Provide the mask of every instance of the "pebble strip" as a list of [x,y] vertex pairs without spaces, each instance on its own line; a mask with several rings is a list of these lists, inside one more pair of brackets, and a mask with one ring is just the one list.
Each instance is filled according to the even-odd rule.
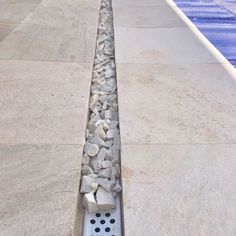
[[89,119],[86,132],[86,142],[84,148],[82,163],[82,180],[80,192],[84,194],[83,200],[83,204],[90,214],[102,210],[110,210],[115,207],[115,196],[121,191],[121,187],[119,183],[120,171],[120,138],[118,112],[117,88],[116,77],[116,72],[114,56],[114,36],[111,0],[102,0],[100,14],[97,39],[96,52],[92,78],[91,95],[89,105]]

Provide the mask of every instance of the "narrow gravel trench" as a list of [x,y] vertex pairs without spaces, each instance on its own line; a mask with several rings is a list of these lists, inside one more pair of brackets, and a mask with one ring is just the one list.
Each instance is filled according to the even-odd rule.
[[96,46],[96,52],[93,71],[89,107],[89,115],[86,133],[86,142],[84,148],[82,163],[82,178],[80,191],[83,195],[83,204],[85,208],[84,227],[84,235],[121,235],[120,204],[120,193],[122,189],[120,183],[120,140],[119,121],[115,58],[114,45],[114,34],[112,8],[111,0],[102,0],[101,5]]

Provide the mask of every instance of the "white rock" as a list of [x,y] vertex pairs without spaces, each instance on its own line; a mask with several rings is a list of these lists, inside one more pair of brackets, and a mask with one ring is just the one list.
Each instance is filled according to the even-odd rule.
[[98,178],[97,180],[98,184],[104,188],[105,189],[107,190],[105,191],[111,192],[112,187],[115,185],[115,182],[107,179],[102,178]]
[[99,150],[99,146],[96,144],[86,143],[85,147],[84,148],[84,152],[88,155],[92,157],[96,155],[97,154]]
[[89,142],[93,144],[97,144],[97,145],[101,146],[104,142],[100,137],[94,136],[90,138],[89,137]]
[[95,132],[96,128],[96,126],[94,122],[90,121],[89,120],[88,125],[89,133],[92,134]]
[[112,162],[110,161],[103,161],[102,164],[102,168],[105,168],[103,169],[108,168],[112,167]]
[[112,129],[116,129],[119,123],[118,121],[111,121],[109,125],[110,128]]
[[98,43],[102,43],[103,42],[107,39],[106,35],[103,34],[99,36],[97,40]]
[[103,188],[101,187],[99,187],[96,194],[97,201],[97,205],[100,210],[110,210],[114,208],[115,208],[115,201],[113,196],[112,193],[108,192]]
[[81,170],[81,174],[83,175],[87,175],[95,173],[94,172],[91,168],[90,166],[86,165],[82,165]]
[[98,186],[98,184],[95,179],[90,177],[91,176],[86,176],[84,175],[82,179],[80,192],[83,193],[95,192],[97,190]]
[[103,128],[102,124],[101,124],[96,128],[95,133],[95,135],[100,137],[101,139],[105,140],[106,138],[106,134]]
[[105,113],[105,119],[108,119],[112,120],[112,111],[110,110],[106,110]]
[[[117,172],[120,176],[121,172],[120,165],[118,162],[117,164],[114,165],[116,166],[114,166],[117,171]],[[118,177],[119,177],[119,176],[118,175]]]
[[118,181],[115,182],[117,183],[113,186],[112,191],[117,192],[121,192],[122,189],[119,183],[118,182]]
[[98,153],[97,156],[98,160],[103,161],[105,160],[106,152],[107,154],[107,149],[105,148],[101,148]]
[[111,177],[112,169],[110,168],[105,168],[107,169],[103,169],[98,172],[98,177],[102,178],[106,178],[109,179]]
[[114,78],[111,78],[106,80],[106,85],[107,85],[112,88],[115,88],[116,86],[116,82]]
[[101,145],[102,146],[106,148],[110,148],[112,146],[113,142],[112,140],[108,140],[110,141],[102,142]]
[[111,160],[112,166],[114,167],[118,164],[120,163],[120,159],[119,158],[115,158]]
[[82,158],[82,164],[88,165],[89,163],[90,157],[88,155],[84,155]]
[[102,169],[102,161],[100,161],[96,158],[94,158],[93,160],[92,158],[91,165],[91,166],[94,172],[97,173]]
[[109,97],[108,98],[110,102],[112,102],[116,100],[117,99],[117,95],[115,94],[111,94],[107,96]]
[[105,160],[111,160],[112,158],[112,153],[110,149],[108,149],[105,157]]
[[91,108],[97,103],[99,99],[99,95],[97,94],[95,94],[90,97],[89,108]]
[[98,177],[98,175],[96,174],[88,174],[90,175],[86,175],[94,179],[97,179]]
[[94,193],[86,193],[84,196],[83,200],[83,204],[90,214],[93,213],[97,212],[99,209],[97,203],[95,199]]
[[110,129],[108,130],[106,135],[108,140],[113,139],[114,139],[115,136],[118,136],[119,139],[119,130],[117,129]]
[[105,76],[106,78],[110,78],[115,75],[115,71],[111,69],[109,69],[105,71]]
[[121,134],[118,133],[114,134],[113,140],[113,144],[115,147],[116,145],[119,150],[121,143],[120,139],[120,135]]

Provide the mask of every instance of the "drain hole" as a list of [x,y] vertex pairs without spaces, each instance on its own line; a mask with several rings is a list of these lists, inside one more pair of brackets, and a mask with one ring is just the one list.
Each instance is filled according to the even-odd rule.
[[[95,228],[95,232],[98,232],[96,233],[100,232],[100,228]],[[108,230],[108,232],[109,232],[109,231]]]
[[110,227],[108,227],[106,228],[105,229],[106,232],[110,232]]
[[105,224],[105,220],[101,220],[100,222],[101,224]]
[[106,213],[105,215],[106,217],[110,217],[110,213]]
[[112,224],[116,223],[115,222],[115,219],[111,219],[110,222]]
[[100,213],[96,213],[96,217],[100,217],[102,215]]
[[93,218],[90,222],[91,224],[95,224],[96,222]]

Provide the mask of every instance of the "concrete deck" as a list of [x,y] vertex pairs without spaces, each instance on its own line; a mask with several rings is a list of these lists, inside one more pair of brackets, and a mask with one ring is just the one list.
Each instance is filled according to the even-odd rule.
[[141,236],[146,235],[177,235],[185,236],[210,235],[219,236],[223,235],[232,236],[236,234],[236,208],[235,204],[236,194],[236,177],[235,173],[236,161],[235,157],[236,153],[236,71],[215,48],[207,41],[175,5],[173,1],[149,1],[145,0],[133,1],[116,0],[113,4],[119,104],[122,151],[122,161],[125,233],[129,235]]
[[65,0],[56,1],[52,0],[11,1],[1,0],[0,19],[0,101],[1,108],[0,125],[0,197],[1,201],[0,212],[0,235],[6,236],[37,235],[47,236],[72,235],[75,217],[80,175],[80,163],[85,132],[89,94],[94,56],[100,1],[82,0],[69,1]]

